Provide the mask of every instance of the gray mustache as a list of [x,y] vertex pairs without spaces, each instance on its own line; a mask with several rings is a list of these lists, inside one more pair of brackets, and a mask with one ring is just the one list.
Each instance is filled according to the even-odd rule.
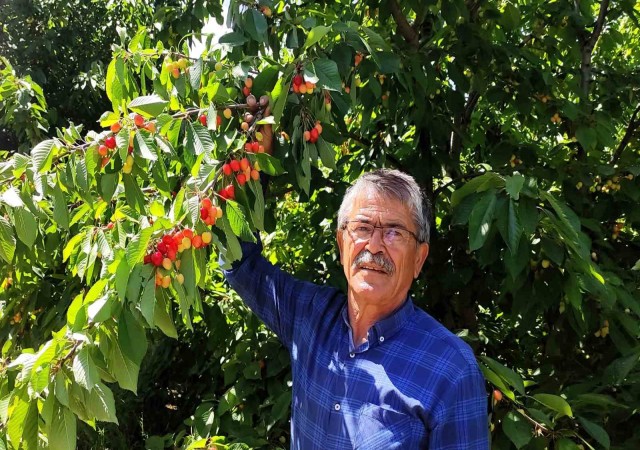
[[395,267],[392,261],[388,259],[381,253],[372,254],[371,252],[365,249],[357,255],[352,265],[354,269],[364,264],[372,264],[378,267],[380,267],[386,272],[391,275],[395,272]]

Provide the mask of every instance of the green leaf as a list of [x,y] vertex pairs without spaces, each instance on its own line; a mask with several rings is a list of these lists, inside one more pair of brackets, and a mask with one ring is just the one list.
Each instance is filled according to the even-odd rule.
[[20,196],[20,194],[17,188],[13,186],[11,186],[0,196],[0,200],[9,206],[17,208],[20,207],[24,207],[24,202]]
[[525,177],[519,174],[516,174],[512,176],[507,176],[505,179],[505,188],[510,197],[514,200],[518,200],[521,191],[525,181]]
[[99,420],[118,424],[116,413],[115,403],[112,391],[107,386],[100,382],[97,382],[87,398],[87,411],[95,416],[96,419]]
[[16,238],[14,234],[13,229],[10,223],[4,217],[0,216],[0,257],[6,261],[7,263],[11,263],[13,259],[16,245]]
[[318,42],[332,29],[326,26],[315,26],[309,33],[306,40],[304,45],[304,49],[305,49]]
[[166,335],[173,338],[178,339],[177,331],[174,325],[173,320],[170,314],[167,310],[167,303],[165,300],[165,295],[163,291],[157,297],[156,302],[156,306],[154,312],[154,317],[153,321],[162,331]]
[[188,151],[195,155],[199,155],[206,152],[210,152],[213,148],[213,141],[207,129],[203,127],[194,127],[191,122],[187,122],[186,127],[186,139],[185,146]]
[[26,384],[20,388],[16,389],[13,394],[12,404],[7,427],[7,433],[11,442],[14,443],[17,449],[22,436],[24,424],[29,411],[30,403]]
[[71,450],[76,448],[76,417],[67,407],[59,406],[55,408],[48,438],[49,438],[49,449],[54,450]]
[[276,84],[279,80],[280,70],[277,66],[268,66],[261,69],[259,74],[256,77],[253,82],[252,91],[256,97],[258,97],[264,94],[269,94],[274,88]]
[[20,208],[14,208],[13,212],[14,214],[14,225],[19,239],[29,248],[33,247],[38,234],[38,228],[35,216],[25,206]]
[[128,105],[129,109],[148,118],[160,115],[163,111],[168,102],[156,94],[153,95],[141,96],[131,101]]
[[146,209],[146,200],[144,195],[140,187],[136,181],[136,178],[130,174],[123,174],[123,178],[125,194],[125,197],[129,206],[133,209],[139,214],[144,214]]
[[337,167],[335,161],[335,157],[336,153],[330,144],[320,136],[316,144],[317,149],[322,162],[324,166],[337,171]]
[[342,91],[342,82],[339,75],[337,64],[333,61],[325,58],[322,58],[305,65],[305,73],[309,72],[312,75],[318,77],[318,87],[329,90],[338,91]]
[[248,8],[244,14],[244,19],[245,25],[244,29],[256,42],[267,42],[267,31],[268,25],[266,19],[263,14],[254,8]]
[[140,366],[148,347],[148,341],[144,329],[137,321],[128,309],[124,309],[118,320],[118,338],[123,354],[137,366]]
[[231,32],[222,36],[218,39],[219,44],[226,44],[233,47],[238,46],[245,44],[249,40],[243,33],[237,32]]
[[51,167],[56,140],[51,139],[40,142],[31,150],[31,154],[34,170],[37,173],[44,173],[49,171]]
[[285,171],[279,160],[266,153],[256,153],[254,155],[260,167],[260,170],[266,173],[266,174],[274,176],[283,174]]
[[139,234],[135,236],[126,248],[126,259],[127,263],[130,268],[134,267],[137,263],[142,262],[147,251],[150,239],[153,233],[153,227],[148,227],[139,231]]
[[139,366],[137,365],[124,355],[118,339],[113,339],[109,341],[108,367],[116,379],[121,388],[137,393],[137,387],[139,370]]
[[489,234],[489,232],[494,216],[496,201],[496,196],[494,190],[487,192],[476,205],[472,211],[469,220],[469,247],[471,251],[477,250],[483,246]]
[[505,185],[505,180],[499,175],[493,172],[488,172],[470,180],[452,194],[451,199],[451,206],[454,207],[458,205],[466,196],[474,192],[481,192],[493,188],[499,188]]
[[559,396],[550,394],[536,394],[532,397],[540,403],[557,412],[557,417],[568,416],[573,418],[573,414],[570,406],[565,399]]
[[480,358],[484,363],[501,377],[505,381],[510,385],[514,387],[521,395],[525,395],[525,390],[524,383],[521,377],[515,372],[511,369],[503,365],[491,358],[486,356],[480,356]]
[[100,380],[96,366],[90,356],[88,347],[83,347],[76,355],[73,361],[73,371],[76,382],[89,391],[91,391],[96,383]]
[[153,161],[157,160],[157,156],[156,152],[150,149],[149,145],[152,141],[147,142],[142,132],[139,131],[135,133],[134,144],[134,149],[136,153],[140,155],[144,159]]
[[140,298],[140,311],[150,327],[154,327],[155,303],[156,303],[155,294],[156,287],[154,277],[150,277],[144,287],[143,292]]
[[123,60],[119,57],[112,60],[108,67],[106,77],[106,92],[109,99],[112,102],[114,111],[118,111],[119,104],[124,97],[124,93],[126,89],[125,73]]
[[[130,271],[130,267],[126,259],[122,258],[119,263],[116,270],[115,281],[115,287],[118,297],[121,302],[124,302],[126,296],[126,292]],[[131,259],[138,261],[138,256],[132,254]],[[146,247],[137,247],[143,249],[143,256],[146,252]],[[131,242],[127,248],[128,252],[132,244]],[[136,236],[135,241],[136,238],[140,239],[140,236]],[[138,240],[138,243],[135,245],[140,245]],[[133,249],[131,253],[134,253]],[[150,230],[152,228],[147,228]]]
[[55,221],[60,228],[67,230],[69,229],[69,219],[67,206],[67,202],[60,186],[59,182],[53,187],[54,195],[53,201],[54,205],[53,216]]
[[523,230],[519,220],[517,206],[513,199],[511,197],[507,202],[505,197],[500,198],[501,207],[497,219],[500,233],[508,247],[510,252],[514,255],[517,253],[518,245],[523,234]]
[[242,209],[237,202],[228,200],[226,204],[225,212],[231,228],[232,232],[236,235],[247,241],[255,241],[255,238],[251,232],[250,226]]
[[532,437],[532,426],[519,414],[511,411],[503,418],[502,423],[503,431],[515,446],[518,450],[528,444]]
[[501,378],[492,370],[483,364],[480,364],[480,368],[483,374],[487,381],[488,381],[498,388],[501,392],[511,400],[515,401],[515,396],[513,392],[507,386]]
[[575,443],[569,439],[565,438],[562,438],[556,441],[556,450],[581,450],[581,447],[580,447]]
[[590,421],[583,417],[578,417],[578,420],[589,434],[590,435],[607,450],[611,447],[610,438],[607,432],[600,426]]
[[588,151],[594,150],[597,144],[597,134],[595,129],[588,127],[580,126],[576,131],[576,137],[581,145]]

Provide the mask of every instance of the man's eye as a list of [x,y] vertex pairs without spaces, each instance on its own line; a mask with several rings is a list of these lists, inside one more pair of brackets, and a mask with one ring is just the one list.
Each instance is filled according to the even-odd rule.
[[397,228],[387,228],[386,233],[387,236],[391,238],[398,238],[403,236],[402,230]]
[[370,231],[371,229],[371,228],[365,225],[359,225],[361,226],[357,226],[355,230],[358,232],[362,232],[365,233]]

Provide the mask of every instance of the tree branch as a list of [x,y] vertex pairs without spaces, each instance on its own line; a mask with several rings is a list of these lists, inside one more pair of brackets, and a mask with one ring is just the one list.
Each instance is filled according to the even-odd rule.
[[637,117],[640,112],[640,105],[638,105],[633,113],[628,126],[624,135],[620,143],[614,153],[609,164],[613,164],[617,162],[625,148],[631,140],[635,131],[640,125],[640,121]]
[[607,14],[610,0],[602,0],[597,20],[596,21],[593,32],[586,38],[581,41],[582,58],[581,67],[581,87],[582,93],[585,99],[588,99],[589,87],[591,80],[591,64],[593,51],[604,26],[604,22]]
[[412,48],[417,49],[419,45],[419,34],[412,27],[402,12],[397,0],[389,0],[389,4],[392,16],[397,24],[397,28],[399,33],[403,36],[406,41]]
[[458,161],[462,145],[462,135],[470,123],[471,117],[481,95],[475,90],[469,93],[465,106],[464,111],[454,122],[454,130],[452,131],[450,145],[450,154],[453,160]]

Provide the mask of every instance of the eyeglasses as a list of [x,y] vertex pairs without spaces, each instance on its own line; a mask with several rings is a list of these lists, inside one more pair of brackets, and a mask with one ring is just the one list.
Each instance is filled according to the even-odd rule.
[[385,245],[389,247],[397,247],[406,243],[412,237],[419,243],[421,242],[416,234],[404,228],[396,226],[376,226],[369,223],[357,221],[348,221],[342,228],[347,230],[354,241],[357,243],[370,240],[373,235],[374,231],[378,228],[382,230],[382,239]]

